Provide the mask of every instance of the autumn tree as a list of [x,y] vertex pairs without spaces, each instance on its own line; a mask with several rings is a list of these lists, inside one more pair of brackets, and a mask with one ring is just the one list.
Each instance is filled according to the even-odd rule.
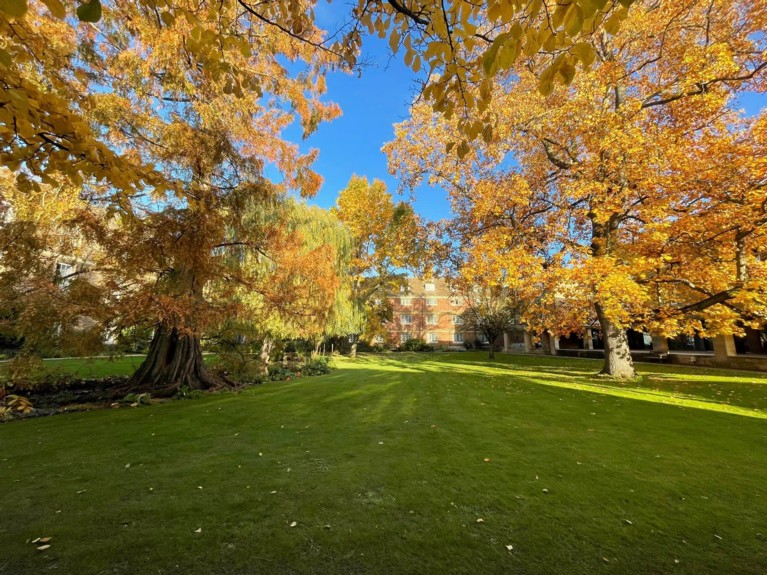
[[402,285],[403,273],[407,270],[419,269],[426,245],[426,230],[410,205],[405,202],[394,202],[383,181],[375,180],[371,183],[364,177],[352,176],[346,188],[340,192],[334,212],[350,231],[353,243],[352,261],[349,270],[351,278],[351,296],[356,305],[367,317],[355,332],[350,332],[355,338],[352,348],[352,356],[356,355],[356,339],[361,333],[364,326],[375,327],[383,312],[387,294]]
[[[92,209],[75,223],[89,242],[103,247],[102,281],[120,294],[118,305],[121,326],[150,322],[156,327],[147,359],[132,378],[135,386],[204,388],[223,383],[205,368],[200,351],[200,335],[234,310],[228,294],[205,291],[212,281],[225,277],[233,285],[251,285],[254,280],[233,264],[228,251],[264,250],[274,226],[254,227],[247,220],[246,204],[268,204],[291,190],[313,195],[322,180],[309,168],[317,152],[303,155],[281,136],[282,129],[298,121],[306,134],[339,112],[334,105],[321,102],[324,70],[338,61],[334,55],[311,43],[323,37],[309,19],[310,5],[301,3],[267,9],[271,19],[306,24],[301,39],[235,4],[207,6],[182,1],[160,8],[152,4],[117,1],[104,6],[97,25],[76,25],[59,17],[59,5],[31,4],[25,17],[0,16],[6,51],[13,50],[12,58],[0,58],[7,71],[2,81],[11,100],[2,105],[3,162],[16,170],[16,188],[22,193],[59,185],[72,186]],[[47,87],[35,104],[62,117],[42,116],[29,94]],[[285,290],[276,304],[287,307],[295,294]],[[272,184],[263,177],[267,169],[280,175],[281,183]]]
[[579,60],[589,69],[549,75],[548,61],[537,54],[526,57],[498,81],[489,110],[498,119],[492,136],[460,151],[450,145],[460,127],[416,105],[412,120],[397,128],[397,141],[387,146],[392,168],[411,188],[424,180],[446,186],[454,203],[461,205],[457,218],[473,249],[486,256],[509,275],[537,277],[550,296],[570,302],[571,318],[548,328],[564,334],[596,313],[605,338],[605,374],[630,378],[634,373],[625,333],[627,326],[646,327],[669,335],[690,329],[706,334],[733,333],[744,322],[764,322],[764,264],[758,251],[764,232],[764,118],[746,119],[737,111],[737,95],[746,90],[763,90],[766,66],[764,34],[767,6],[764,2],[690,1],[636,2],[619,30],[597,32]]
[[[225,353],[239,359],[236,363],[244,367],[257,363],[261,372],[266,373],[275,344],[281,340],[303,339],[313,343],[316,351],[324,338],[354,332],[359,322],[350,292],[351,284],[348,272],[351,256],[352,244],[349,232],[333,214],[326,210],[290,199],[276,205],[271,217],[280,220],[264,249],[259,251],[247,250],[235,255],[240,266],[248,270],[247,276],[260,279],[255,287],[253,283],[240,285],[230,297],[238,303],[237,312],[226,319],[216,337]],[[210,289],[218,291],[227,289],[223,278]],[[262,214],[254,224],[259,229],[265,228]],[[257,351],[257,361],[253,362],[252,351]],[[283,293],[293,294],[288,301]]]
[[470,331],[483,336],[489,343],[489,359],[494,359],[496,340],[519,324],[521,316],[516,295],[500,286],[481,286],[476,284],[460,290],[465,308],[461,315],[464,330]]
[[[136,25],[135,14],[154,18],[157,39],[173,34],[186,36],[182,58],[197,65],[194,73],[221,80],[230,92],[262,95],[269,91],[270,76],[241,76],[242,68],[230,57],[236,52],[282,53],[288,46],[292,58],[298,42],[307,50],[326,55],[345,68],[355,66],[365,33],[387,36],[393,50],[403,49],[405,62],[416,72],[425,74],[423,94],[436,108],[449,116],[456,109],[464,111],[459,122],[470,139],[492,123],[486,115],[482,121],[467,112],[476,108],[483,116],[491,95],[493,76],[509,68],[522,54],[547,53],[546,75],[571,78],[575,59],[586,54],[584,39],[600,28],[618,29],[634,0],[573,0],[552,5],[541,0],[516,0],[481,3],[459,0],[436,3],[423,0],[359,0],[340,12],[338,33],[328,37],[316,28],[313,2],[302,0],[282,0],[260,4],[245,0],[193,3],[182,0],[138,0],[130,3],[133,14],[126,10],[127,2],[48,0],[6,0],[0,4],[0,37],[6,39],[0,51],[1,101],[0,114],[2,162],[15,169],[24,164],[19,185],[36,185],[25,173],[54,182],[63,177],[104,181],[129,195],[148,185],[161,190],[168,186],[166,174],[156,169],[151,158],[141,157],[106,141],[92,117],[96,101],[88,68],[100,55],[84,37],[106,44],[98,33],[105,27]],[[127,58],[120,64],[147,73],[147,68]],[[177,94],[153,94],[153,98],[182,97]],[[314,124],[322,118],[310,115],[304,120]],[[158,50],[171,60],[179,54]],[[182,77],[166,77],[171,82],[181,83]],[[85,24],[73,27],[75,17]]]

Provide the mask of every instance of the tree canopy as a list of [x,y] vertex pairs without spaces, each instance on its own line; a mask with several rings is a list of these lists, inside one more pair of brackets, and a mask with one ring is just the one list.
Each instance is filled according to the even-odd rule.
[[[557,320],[555,330],[565,332],[588,323],[595,313],[606,335],[606,373],[633,375],[623,328],[637,326],[670,335],[684,331],[708,334],[740,332],[744,323],[765,321],[765,268],[761,252],[766,228],[764,194],[764,114],[748,119],[737,109],[737,95],[747,90],[764,91],[767,66],[764,35],[767,7],[764,2],[672,0],[635,3],[617,34],[599,34],[591,69],[576,76],[571,84],[537,92],[547,61],[537,54],[524,59],[498,81],[489,110],[499,118],[498,128],[488,141],[476,140],[464,157],[449,145],[459,128],[455,122],[436,116],[422,104],[414,106],[412,119],[397,127],[397,139],[386,146],[392,171],[411,189],[424,180],[448,188],[457,216],[453,224],[472,260],[488,267],[494,277],[522,278],[547,290],[552,307],[556,299],[568,301],[569,321]],[[518,164],[509,164],[509,153]]]

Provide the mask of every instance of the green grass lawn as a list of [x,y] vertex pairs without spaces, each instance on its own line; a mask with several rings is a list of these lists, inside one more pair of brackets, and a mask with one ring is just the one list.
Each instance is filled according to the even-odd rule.
[[[395,354],[338,360],[338,370],[326,376],[267,384],[242,392],[142,407],[55,416],[0,425],[0,573],[365,573],[501,573],[762,574],[767,572],[767,377],[758,374],[639,365],[642,380],[621,385],[593,375],[599,362],[505,355],[491,363],[478,353],[453,354]],[[53,537],[49,550],[38,552],[28,539]]]
[[[129,376],[139,367],[145,356],[132,355],[124,356],[53,359],[43,359],[43,367],[46,373],[57,375],[71,375],[85,379],[95,379],[112,376]],[[1,361],[0,366],[0,377],[7,377],[9,361]]]

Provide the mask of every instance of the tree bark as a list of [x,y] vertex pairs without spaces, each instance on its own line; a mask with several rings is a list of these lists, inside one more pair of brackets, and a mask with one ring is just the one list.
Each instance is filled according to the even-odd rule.
[[131,378],[128,385],[133,389],[148,389],[160,394],[172,393],[185,386],[192,390],[215,389],[231,385],[230,381],[209,371],[205,366],[198,336],[180,332],[177,328],[163,324],[156,329],[146,358]]
[[270,358],[274,345],[273,340],[267,337],[263,340],[260,352],[259,353],[259,359],[261,363],[261,371],[262,375],[268,375],[268,369],[270,362]]
[[352,343],[350,351],[350,357],[352,358],[356,358],[357,352],[357,341],[355,337],[355,341]]
[[487,333],[484,335],[488,338],[489,344],[489,352],[488,359],[495,359],[495,342],[500,334],[496,333]]
[[551,335],[546,331],[541,332],[541,340],[542,348],[544,355],[553,355],[553,348]]
[[595,302],[595,309],[602,329],[604,344],[605,359],[603,368],[600,373],[618,378],[627,379],[636,377],[636,373],[634,368],[626,334],[624,330],[615,325],[612,321],[607,318],[601,305]]

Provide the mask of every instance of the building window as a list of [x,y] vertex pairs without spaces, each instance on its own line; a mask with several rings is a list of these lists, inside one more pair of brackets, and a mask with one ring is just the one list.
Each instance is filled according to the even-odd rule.
[[429,306],[436,306],[437,304],[437,298],[429,297],[430,298],[426,298],[426,305]]
[[374,303],[375,306],[380,306],[382,302],[382,300],[378,298],[376,298],[373,303]]
[[464,341],[464,334],[462,333],[454,333],[453,336],[453,342],[458,343],[463,343]]
[[477,338],[480,344],[488,344],[489,342],[488,338],[487,337],[484,333],[480,333]]
[[454,315],[453,318],[453,324],[458,325],[462,325],[464,322],[462,317],[458,315]]
[[460,305],[460,301],[458,297],[451,297],[450,300],[450,304],[454,306],[458,306]]
[[411,324],[412,322],[412,316],[409,314],[402,314],[401,317],[401,323],[404,324]]
[[437,323],[437,318],[435,314],[429,314],[425,316],[425,320],[427,325],[436,325]]
[[435,344],[433,343],[438,343],[439,341],[438,335],[435,333],[429,333],[428,336],[428,343]]
[[411,298],[409,297],[403,297],[399,299],[402,306],[410,306],[411,304]]
[[435,290],[435,284],[433,283],[426,283],[425,286],[425,291],[428,292],[434,292]]
[[412,337],[411,333],[407,332],[403,332],[400,337],[401,343],[405,343],[411,339]]
[[375,336],[375,343],[378,344],[383,344],[384,342],[384,338],[382,335],[379,335]]
[[60,285],[66,287],[73,280],[69,276],[75,272],[74,266],[70,264],[58,262],[56,265],[56,279]]

